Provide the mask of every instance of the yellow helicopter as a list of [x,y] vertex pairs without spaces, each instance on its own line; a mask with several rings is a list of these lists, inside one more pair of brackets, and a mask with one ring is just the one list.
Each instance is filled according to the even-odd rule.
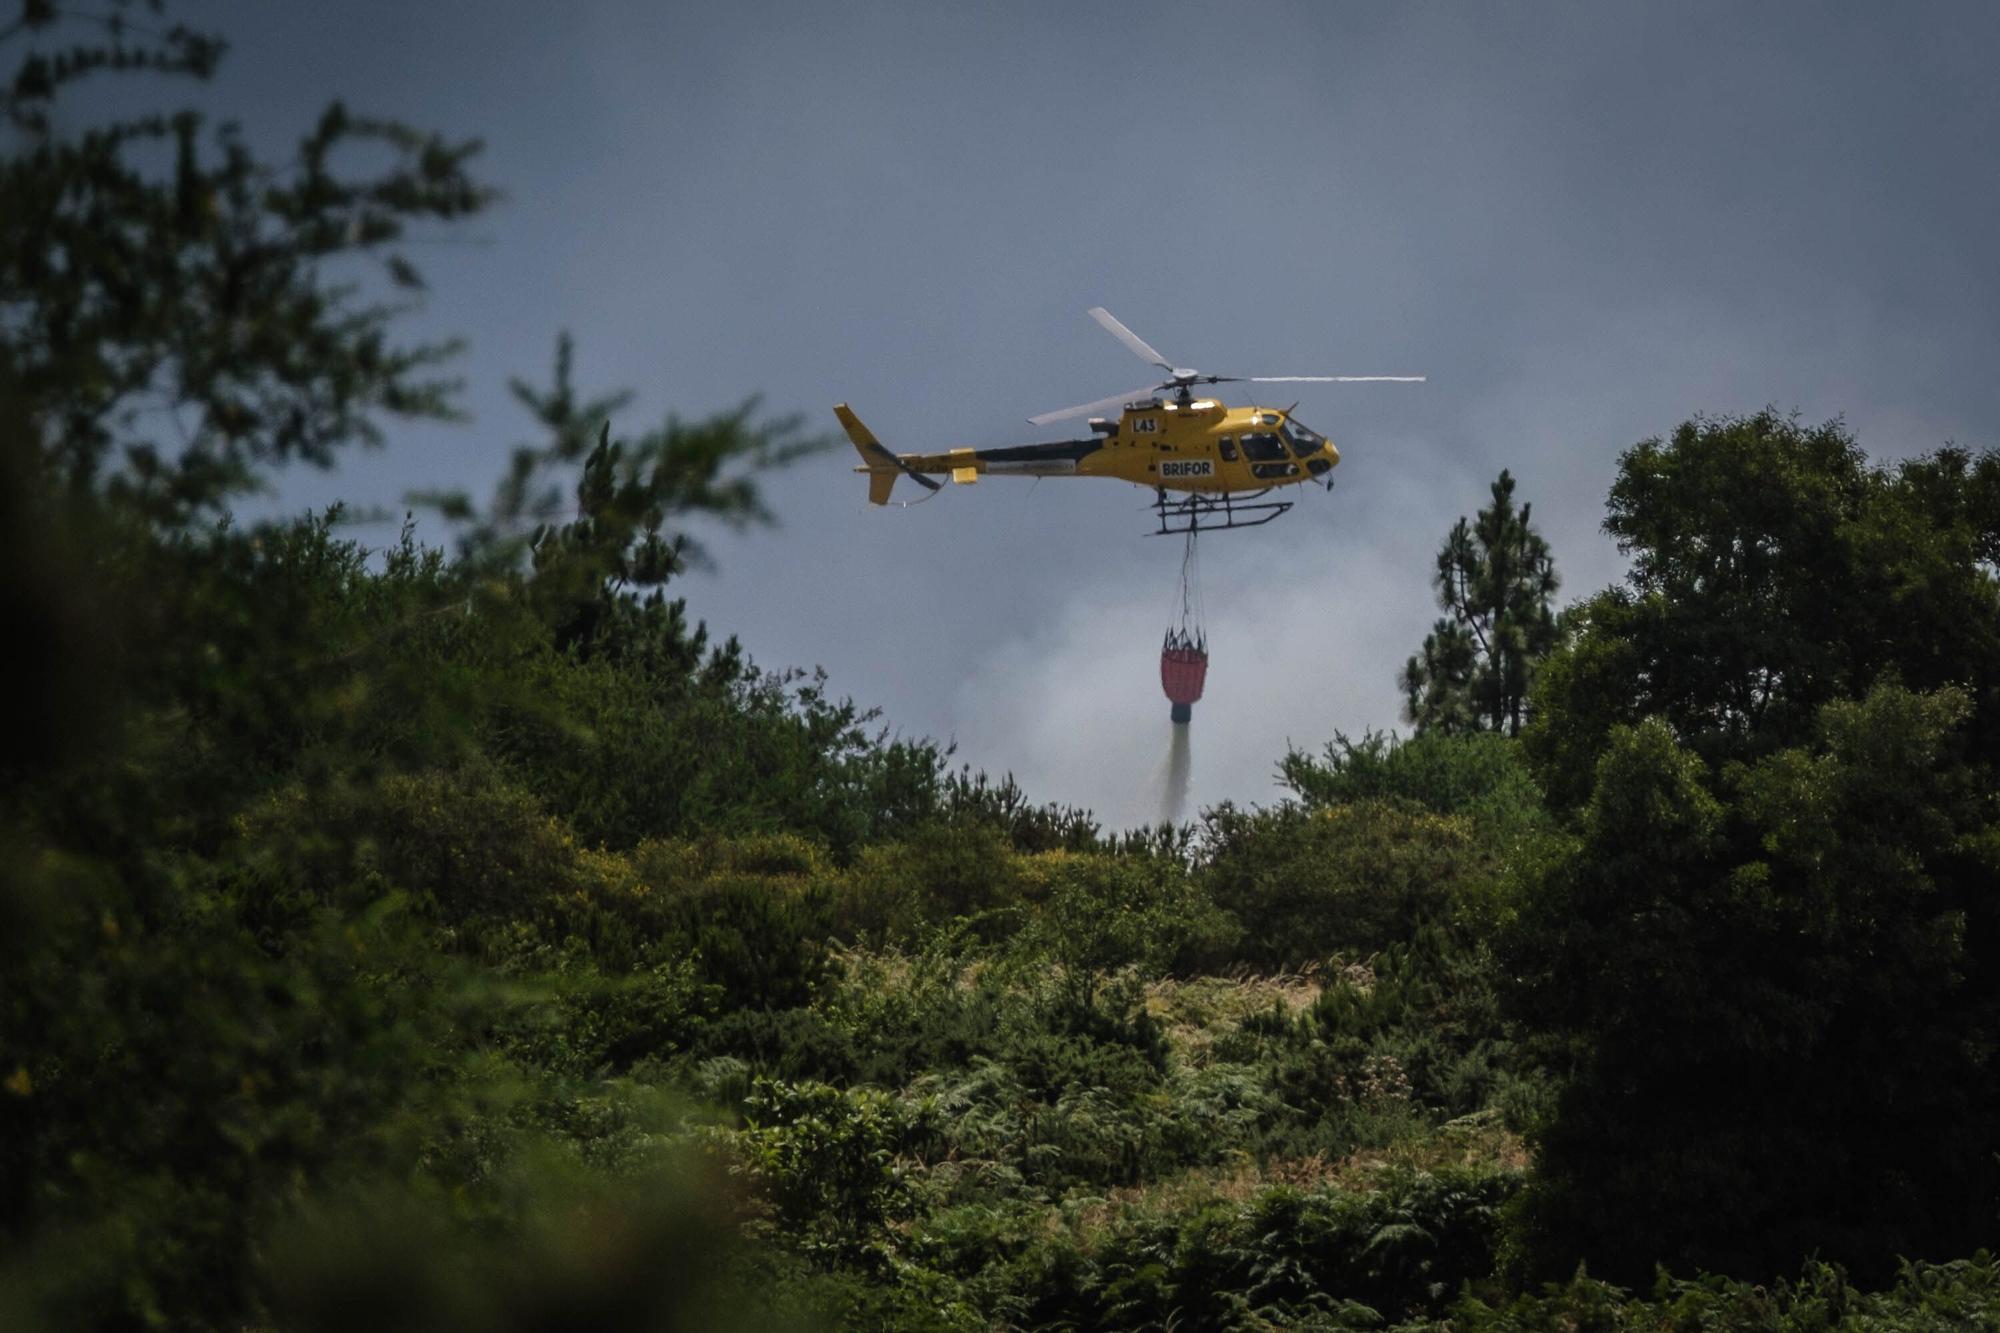
[[[896,454],[889,451],[843,402],[833,409],[864,462],[856,471],[868,474],[870,503],[887,504],[896,481],[905,475],[932,493],[941,488],[937,475],[965,485],[982,475],[1110,477],[1153,489],[1160,534],[1259,526],[1289,511],[1293,502],[1266,498],[1280,488],[1327,477],[1341,456],[1331,441],[1294,419],[1291,409],[1225,406],[1218,399],[1194,396],[1193,386],[1238,382],[1287,383],[1424,382],[1424,376],[1227,376],[1175,366],[1100,306],[1088,314],[1136,355],[1167,373],[1160,382],[1123,394],[1030,417],[1030,424],[1041,426],[1069,418],[1091,416],[1087,438],[998,448],[956,448],[937,453]],[[1117,418],[1089,415],[1118,407]]]

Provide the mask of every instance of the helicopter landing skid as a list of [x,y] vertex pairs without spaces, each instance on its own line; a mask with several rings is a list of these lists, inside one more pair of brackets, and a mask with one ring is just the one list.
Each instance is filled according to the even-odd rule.
[[1222,530],[1262,526],[1293,508],[1293,501],[1264,501],[1272,487],[1241,495],[1226,493],[1216,495],[1190,493],[1179,499],[1169,499],[1165,490],[1158,490],[1152,507],[1160,526],[1151,535],[1173,535],[1205,530]]

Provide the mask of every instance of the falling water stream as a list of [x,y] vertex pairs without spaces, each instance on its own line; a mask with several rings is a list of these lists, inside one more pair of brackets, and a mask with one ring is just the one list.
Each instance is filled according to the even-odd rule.
[[1161,822],[1172,825],[1178,825],[1185,816],[1191,769],[1190,728],[1187,724],[1170,724],[1171,737],[1167,759],[1160,814]]

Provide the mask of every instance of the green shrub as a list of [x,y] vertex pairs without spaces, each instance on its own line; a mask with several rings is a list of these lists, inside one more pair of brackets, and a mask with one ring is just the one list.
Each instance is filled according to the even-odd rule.
[[1450,1308],[1466,1284],[1486,1281],[1495,1263],[1501,1209],[1519,1185],[1512,1173],[1450,1170],[1433,1173],[1389,1171],[1366,1194],[1327,1189],[1268,1188],[1242,1200],[1207,1194],[1164,1209],[1141,1198],[1054,1229],[1034,1213],[974,1204],[944,1211],[916,1224],[909,1250],[930,1266],[955,1276],[993,1321],[1024,1328],[1375,1328],[1392,1319],[1437,1317]]
[[1711,1276],[1678,1280],[1661,1270],[1648,1294],[1641,1296],[1580,1271],[1571,1279],[1509,1298],[1467,1296],[1450,1310],[1449,1326],[1467,1333],[1536,1333],[1551,1328],[1641,1333],[1706,1333],[1710,1330],[1758,1329],[1776,1333],[1842,1333],[1846,1330],[1879,1330],[1883,1333],[1944,1333],[2000,1327],[2000,1262],[1985,1250],[1969,1258],[1945,1263],[1904,1263],[1892,1287],[1874,1294],[1856,1289],[1836,1265],[1809,1261],[1796,1281],[1756,1283]]
[[1377,800],[1401,800],[1437,813],[1470,817],[1481,828],[1503,838],[1542,827],[1547,821],[1541,796],[1518,740],[1498,732],[1475,731],[1459,735],[1433,729],[1406,739],[1368,730],[1358,742],[1338,733],[1318,759],[1294,748],[1280,763],[1281,780],[1305,803],[1319,807]]
[[1003,935],[1018,923],[1022,892],[1017,857],[1002,832],[981,824],[939,827],[914,840],[865,847],[842,877],[834,910],[835,930],[849,942],[862,938],[904,943],[920,939],[933,928],[966,918],[985,939]]
[[1287,806],[1250,812],[1222,806],[1206,814],[1197,879],[1206,898],[1235,917],[1243,930],[1237,954],[1252,966],[1273,969],[1326,960],[1329,956],[1364,957],[1412,936],[1421,921],[1449,919],[1460,903],[1488,893],[1497,864],[1468,821],[1378,800],[1314,809]]
[[864,1088],[843,1091],[821,1083],[756,1080],[744,1109],[745,1125],[732,1141],[744,1167],[796,1245],[825,1260],[856,1258],[887,1224],[907,1214],[913,1197],[900,1151],[918,1132],[904,1106],[879,1090]]
[[1227,956],[1236,947],[1239,931],[1234,921],[1213,906],[1180,863],[1163,858],[1122,854],[1053,852],[1025,859],[1022,865],[1023,895],[1034,905],[1010,946],[1015,953],[1048,962],[1074,975],[1087,976],[1131,967],[1150,977],[1193,962]]

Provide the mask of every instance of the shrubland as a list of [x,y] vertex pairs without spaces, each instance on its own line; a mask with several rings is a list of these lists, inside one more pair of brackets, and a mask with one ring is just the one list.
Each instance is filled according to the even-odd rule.
[[[1995,1325],[1996,944],[2000,459],[1953,449],[1879,468],[1842,431],[1773,416],[1694,421],[1623,456],[1606,526],[1634,560],[1631,580],[1552,615],[1553,563],[1503,474],[1492,514],[1455,528],[1439,566],[1447,611],[1412,679],[1413,736],[1372,733],[1280,758],[1281,800],[1209,809],[1188,826],[1116,833],[893,732],[812,674],[761,669],[666,595],[698,552],[690,525],[761,521],[760,470],[806,457],[818,442],[755,406],[620,436],[621,397],[578,395],[564,339],[549,388],[516,387],[540,434],[517,449],[491,500],[428,495],[456,544],[355,541],[340,511],[244,525],[229,510],[279,461],[319,462],[451,403],[433,349],[393,350],[394,311],[333,274],[344,263],[410,284],[404,229],[484,206],[470,148],[332,109],[282,169],[181,115],[63,139],[47,107],[75,79],[130,65],[205,75],[220,48],[179,28],[29,59],[6,104],[24,146],[5,165],[0,541],[15,639],[13,720],[0,777],[0,1322],[9,1327],[563,1327],[1939,1329]],[[357,138],[392,155],[388,176],[343,176],[339,154]],[[30,2],[9,36],[45,37],[64,15]]]

